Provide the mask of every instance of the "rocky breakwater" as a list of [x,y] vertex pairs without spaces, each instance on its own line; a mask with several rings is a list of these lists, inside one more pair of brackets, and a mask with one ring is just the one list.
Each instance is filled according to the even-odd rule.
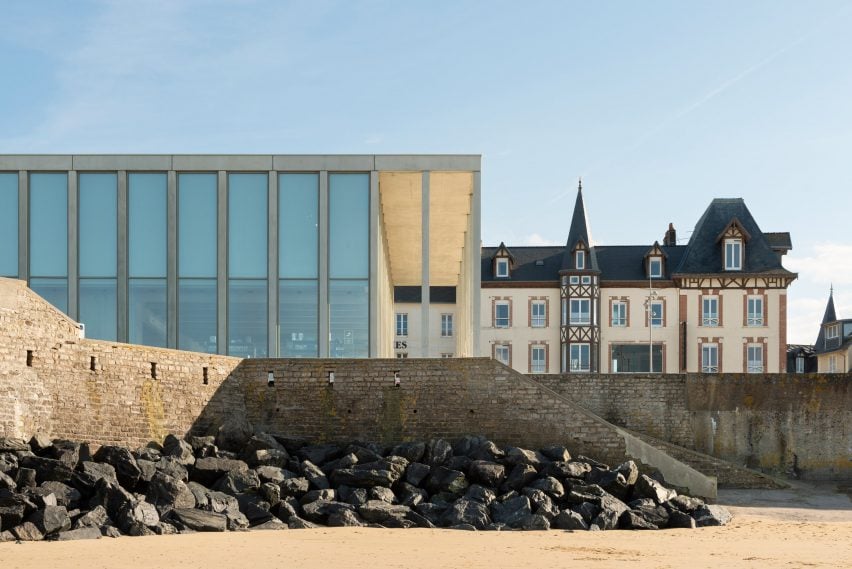
[[209,531],[310,528],[320,526],[370,526],[391,528],[434,527],[475,530],[592,530],[690,528],[726,524],[731,518],[725,509],[678,493],[629,462],[611,467],[582,456],[574,457],[561,445],[537,450],[498,446],[480,437],[466,437],[452,443],[441,439],[403,443],[388,449],[371,443],[315,445],[242,429],[222,428],[217,437],[190,437],[185,441],[170,435],[162,443],[135,450],[105,445],[92,452],[87,444],[35,436],[29,442],[0,438],[0,541],[53,539],[60,540]]

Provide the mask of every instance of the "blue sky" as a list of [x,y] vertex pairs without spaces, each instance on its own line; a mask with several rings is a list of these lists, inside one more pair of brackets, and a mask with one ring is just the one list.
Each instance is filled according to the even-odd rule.
[[479,153],[483,155],[483,240],[512,245],[559,243],[566,239],[578,176],[582,176],[593,239],[600,244],[653,243],[672,221],[685,240],[712,197],[743,197],[764,231],[791,231],[794,247],[784,264],[801,275],[790,291],[790,342],[813,343],[831,282],[840,316],[852,317],[852,226],[852,1],[451,2],[447,1],[173,2],[3,2],[0,23],[0,153]]

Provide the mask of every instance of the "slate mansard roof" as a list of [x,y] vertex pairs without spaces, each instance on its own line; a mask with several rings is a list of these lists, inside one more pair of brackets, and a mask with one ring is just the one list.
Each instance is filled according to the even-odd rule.
[[[723,247],[720,241],[720,236],[734,221],[746,234],[742,269],[735,274],[751,274],[796,276],[781,265],[781,256],[793,247],[788,232],[763,233],[741,198],[731,199],[714,199],[697,223],[688,244],[684,245],[667,244],[658,246],[664,257],[663,281],[677,276],[718,274],[724,272]],[[483,247],[481,254],[481,281],[486,282],[558,282],[560,270],[573,270],[573,251],[578,240],[590,239],[581,188],[577,197],[568,239],[565,246],[540,246],[506,247],[513,259],[509,278],[496,278],[493,273],[493,259],[499,247]],[[588,271],[599,272],[602,281],[640,281],[648,279],[645,260],[653,245],[649,243],[644,245],[604,245],[591,247]]]

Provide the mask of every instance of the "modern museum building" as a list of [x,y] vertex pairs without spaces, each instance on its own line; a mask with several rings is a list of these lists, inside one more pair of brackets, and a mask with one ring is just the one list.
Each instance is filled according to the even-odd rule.
[[[473,355],[478,344],[480,256],[480,156],[469,155],[0,155],[0,276],[26,280],[32,289],[83,325],[88,338],[248,357],[394,357],[394,289],[421,287],[420,324],[426,338],[430,336],[429,289],[455,287],[455,355]],[[421,355],[430,355],[428,341]]]

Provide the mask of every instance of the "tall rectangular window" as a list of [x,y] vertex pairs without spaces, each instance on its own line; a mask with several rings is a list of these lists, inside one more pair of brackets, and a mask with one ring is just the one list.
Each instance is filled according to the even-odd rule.
[[507,366],[511,366],[511,346],[507,344],[498,344],[494,346],[494,359],[503,364]]
[[216,173],[180,173],[178,180],[178,348],[186,350],[217,353],[217,230],[218,208],[217,177]]
[[742,241],[738,239],[728,239],[724,241],[725,251],[725,270],[742,270]]
[[654,256],[656,257],[650,257],[648,261],[649,277],[654,278],[658,278],[662,277],[662,258]]
[[624,301],[613,301],[612,304],[611,327],[623,327],[627,326],[627,303]]
[[582,249],[575,252],[575,259],[576,269],[585,269],[585,253]]
[[764,326],[764,304],[762,296],[749,296],[747,299],[747,326]]
[[280,357],[316,357],[318,353],[318,291],[317,280],[280,279],[279,284],[279,336],[278,340]]
[[546,350],[545,346],[535,345],[530,348],[530,373],[546,373]]
[[494,310],[495,310],[494,317],[494,327],[499,328],[506,328],[510,327],[510,306],[508,301],[499,301],[495,303]]
[[706,327],[715,327],[719,326],[718,297],[713,296],[709,297],[702,297],[702,325]]
[[267,226],[268,212],[268,183],[266,174],[252,173],[233,173],[228,176],[228,340],[227,354],[246,357],[266,357],[268,349],[267,311],[267,262],[268,240]]
[[318,309],[319,175],[315,173],[288,173],[279,175],[278,181],[279,259],[279,278],[278,352],[281,357],[316,357],[318,353],[318,335],[319,313]]
[[128,178],[128,303],[128,342],[136,344],[163,347],[167,344],[167,179],[166,173],[129,173]]
[[29,177],[29,252],[30,288],[64,312],[68,310],[68,182],[66,173],[31,173]]
[[441,337],[453,337],[453,314],[441,314]]
[[763,356],[763,344],[750,344],[746,346],[747,366],[747,373],[764,373]]
[[408,313],[396,313],[396,336],[404,337],[408,335]]
[[587,325],[591,323],[590,310],[591,303],[590,299],[570,299],[570,325]]
[[329,353],[330,357],[353,358],[367,357],[369,353],[369,317],[368,313],[369,299],[369,289],[367,280],[332,280],[329,284],[330,324],[330,341]]
[[716,373],[719,371],[718,352],[718,344],[703,344],[701,350],[702,357],[701,360],[701,371],[704,373]]
[[579,344],[570,344],[570,372],[586,372],[590,371],[590,345],[586,343]]
[[546,305],[546,301],[542,300],[536,300],[531,302],[530,308],[531,312],[531,317],[530,321],[531,327],[538,328],[546,327],[547,323]]
[[369,357],[369,274],[370,176],[366,173],[340,173],[328,175],[329,183],[329,321],[330,325],[329,354],[333,357]]
[[13,277],[18,277],[18,176],[14,173],[0,173],[0,276]]
[[650,308],[650,323],[651,327],[662,327],[664,324],[664,306],[663,302],[659,301],[652,301]]
[[86,325],[86,336],[93,339],[117,340],[117,175],[113,173],[82,173],[78,175],[79,209],[78,221],[79,241],[79,320]]
[[495,263],[496,271],[496,277],[504,278],[509,276],[509,260],[506,258],[498,258]]

